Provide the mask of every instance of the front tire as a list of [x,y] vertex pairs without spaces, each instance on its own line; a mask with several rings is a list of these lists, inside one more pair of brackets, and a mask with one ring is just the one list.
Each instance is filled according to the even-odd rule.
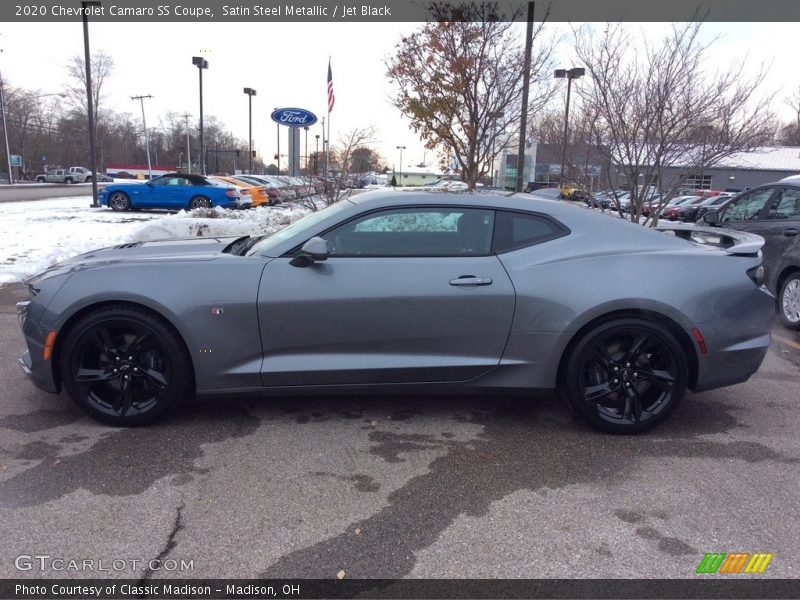
[[562,375],[561,388],[574,411],[593,427],[612,433],[623,434],[639,433],[650,429],[665,421],[677,407],[685,394],[688,381],[688,368],[686,356],[673,335],[659,324],[637,318],[621,318],[602,323],[582,337],[570,352]]
[[117,191],[111,194],[108,201],[108,205],[115,211],[125,211],[130,209],[131,205],[129,197],[125,193]]
[[80,320],[69,332],[64,342],[60,356],[61,380],[70,397],[78,407],[96,420],[115,426],[135,426],[153,422],[161,418],[192,392],[193,382],[190,358],[177,333],[162,319],[144,310],[133,308],[112,307],[96,310]]
[[207,208],[211,208],[211,201],[207,198],[203,196],[197,196],[190,201],[190,209]]
[[782,284],[778,297],[778,308],[781,321],[785,327],[794,330],[800,330],[800,272],[793,272]]

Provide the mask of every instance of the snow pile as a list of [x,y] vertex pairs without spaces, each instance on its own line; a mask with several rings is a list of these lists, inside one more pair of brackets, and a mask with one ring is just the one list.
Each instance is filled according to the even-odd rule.
[[151,241],[159,239],[204,236],[236,236],[251,235],[258,236],[271,233],[308,214],[310,210],[300,207],[265,207],[261,206],[251,210],[237,211],[216,207],[212,209],[197,209],[190,211],[181,211],[138,228],[123,241],[129,242],[140,241]]
[[219,208],[184,211],[173,214],[161,211],[117,212],[104,208],[90,208],[91,196],[78,196],[37,201],[0,203],[0,285],[22,281],[55,263],[85,252],[126,242],[182,237],[263,235],[277,230],[307,214],[310,210],[294,205],[283,205],[238,211]]

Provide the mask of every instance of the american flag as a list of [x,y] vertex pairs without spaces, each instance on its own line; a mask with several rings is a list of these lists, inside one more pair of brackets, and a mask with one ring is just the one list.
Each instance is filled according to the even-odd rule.
[[335,97],[333,88],[332,75],[331,65],[329,60],[327,75],[327,81],[328,103],[328,113],[333,109],[335,101]]

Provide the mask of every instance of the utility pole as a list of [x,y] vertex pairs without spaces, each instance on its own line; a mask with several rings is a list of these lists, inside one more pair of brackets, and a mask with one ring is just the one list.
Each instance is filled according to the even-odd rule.
[[191,161],[190,142],[189,121],[188,121],[191,115],[185,112],[182,116],[185,121],[186,134],[187,154],[187,165],[190,174],[192,172]]
[[535,2],[529,1],[528,5],[526,34],[525,53],[524,60],[522,110],[520,124],[517,163],[517,169],[515,187],[515,192],[522,192],[523,188],[523,179],[525,159],[525,145],[527,133],[527,117],[529,96],[530,80],[531,61],[533,37],[533,23]]
[[146,123],[144,106],[143,101],[145,99],[151,99],[153,95],[140,95],[136,96],[131,96],[131,100],[139,100],[141,105],[145,140],[148,171],[148,181],[152,179],[152,170],[149,145],[149,138]]

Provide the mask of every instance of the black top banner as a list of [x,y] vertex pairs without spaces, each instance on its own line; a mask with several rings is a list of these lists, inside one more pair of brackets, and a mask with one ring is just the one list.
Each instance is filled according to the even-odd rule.
[[[505,21],[525,21],[528,2],[517,0],[500,0],[489,2],[461,0],[378,0],[371,2],[352,0],[317,1],[269,0],[214,1],[210,0],[187,2],[164,0],[104,0],[100,2],[82,2],[78,0],[3,0],[0,4],[0,19],[4,22],[49,22],[80,21],[86,16],[90,21],[113,22],[403,22],[500,20]],[[549,2],[538,0],[535,4],[535,19],[556,22],[683,22],[701,19],[714,22],[777,22],[800,21],[800,2],[796,0],[560,0]]]

